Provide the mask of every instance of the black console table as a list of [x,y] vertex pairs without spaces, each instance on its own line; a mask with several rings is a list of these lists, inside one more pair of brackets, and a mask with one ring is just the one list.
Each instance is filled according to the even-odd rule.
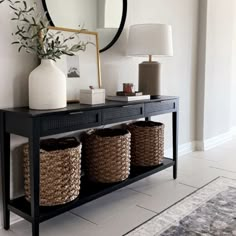
[[[177,178],[178,133],[178,97],[159,96],[161,97],[151,100],[131,102],[111,102],[107,101],[106,104],[93,106],[78,104],[70,104],[67,108],[58,110],[44,111],[29,110],[28,108],[17,108],[0,110],[0,146],[1,164],[3,211],[4,227],[7,231],[10,226],[10,211],[11,211],[32,223],[32,236],[39,236],[39,224],[42,222],[79,206],[132,183],[153,174],[173,166],[173,178]],[[81,192],[79,198],[64,205],[49,207],[39,207],[39,201],[40,181],[39,177],[40,171],[40,137],[95,127],[120,122],[143,118],[150,120],[152,116],[163,114],[172,112],[173,148],[173,159],[165,158],[162,164],[156,167],[140,168],[131,168],[131,173],[129,178],[122,182],[114,184],[95,184],[88,181],[82,177],[81,184]],[[10,199],[10,133],[29,138],[30,167],[31,181],[31,203],[27,202],[23,196],[16,199]]]

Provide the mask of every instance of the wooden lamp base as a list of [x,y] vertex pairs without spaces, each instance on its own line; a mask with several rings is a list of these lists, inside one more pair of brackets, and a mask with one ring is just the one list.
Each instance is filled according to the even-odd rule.
[[152,99],[161,95],[161,83],[160,79],[161,65],[160,63],[153,61],[146,61],[139,64],[139,91],[143,92],[144,95],[151,95]]

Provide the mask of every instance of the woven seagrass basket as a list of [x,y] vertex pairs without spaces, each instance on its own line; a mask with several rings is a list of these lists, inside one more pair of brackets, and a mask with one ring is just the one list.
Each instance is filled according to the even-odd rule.
[[131,164],[137,166],[155,166],[160,164],[164,157],[164,124],[158,122],[146,121],[139,121],[128,125],[128,129],[131,133]]
[[122,181],[128,178],[130,171],[130,153],[131,135],[128,130],[118,129],[102,129],[97,131],[92,130],[84,134],[83,139],[83,160],[85,163],[85,174],[90,180],[94,182],[105,183],[113,183]]
[[[64,204],[71,201],[75,199],[79,196],[80,188],[81,164],[81,149],[82,145],[74,138],[63,138],[59,139],[50,139],[41,141],[40,146],[40,206],[52,206]],[[27,143],[23,148],[24,156],[24,181],[25,197],[29,202],[31,198],[30,189],[30,175],[29,152],[29,148]]]

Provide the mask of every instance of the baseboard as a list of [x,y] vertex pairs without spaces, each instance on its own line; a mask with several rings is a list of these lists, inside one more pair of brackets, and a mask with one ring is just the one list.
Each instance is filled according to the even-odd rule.
[[178,152],[179,156],[181,156],[194,152],[196,149],[196,142],[194,141],[192,142],[190,142],[179,146],[179,148]]
[[204,151],[204,142],[202,141],[195,141],[195,151]]
[[207,139],[203,141],[197,141],[196,144],[196,150],[199,151],[206,151],[213,148],[218,146],[222,144],[231,140],[232,140],[233,136],[233,134],[232,130],[228,132],[217,136],[209,139]]
[[[195,151],[204,151],[209,150],[218,146],[222,144],[231,140],[232,140],[233,136],[236,136],[236,125],[234,128],[233,126],[229,132],[228,132],[203,141],[193,141],[185,144],[179,145],[178,155],[181,156],[188,154]],[[165,156],[169,156],[171,157],[173,156],[172,152],[172,148],[165,150]]]
[[[190,153],[195,151],[196,149],[196,145],[194,140],[193,142],[191,142],[179,145],[178,148],[178,156],[182,156]],[[168,157],[173,157],[173,149],[171,148],[167,149],[165,151],[165,156]]]

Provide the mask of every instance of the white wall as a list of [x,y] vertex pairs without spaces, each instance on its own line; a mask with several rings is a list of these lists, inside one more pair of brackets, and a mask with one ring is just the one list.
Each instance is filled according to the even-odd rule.
[[75,29],[82,27],[86,29],[93,30],[97,28],[97,1],[91,0],[72,0],[68,1],[62,0],[46,0],[48,10],[55,25],[59,27],[65,27]]
[[231,113],[230,109],[231,93],[231,83],[232,49],[233,23],[233,0],[208,0],[207,23],[206,59],[205,90],[205,107],[204,130],[204,138],[206,139],[211,138],[229,131],[231,127]]
[[223,142],[231,138],[233,128],[236,127],[236,92],[236,48],[235,44],[236,34],[236,19],[235,15],[236,11],[236,2],[233,0],[200,0],[199,17],[199,33],[198,62],[197,85],[197,101],[196,108],[197,112],[196,127],[196,137],[200,144],[199,148],[201,149],[208,148],[207,145],[214,145],[214,139],[218,143]]
[[104,27],[107,28],[116,28],[120,25],[121,17],[122,17],[123,1],[111,0],[106,0],[105,5],[105,22]]
[[[231,93],[231,115],[232,121],[231,119],[232,127],[236,127],[236,14],[234,14],[234,25],[233,32],[232,49],[232,76]],[[233,10],[234,8],[234,13],[236,13],[236,1],[234,1]]]

